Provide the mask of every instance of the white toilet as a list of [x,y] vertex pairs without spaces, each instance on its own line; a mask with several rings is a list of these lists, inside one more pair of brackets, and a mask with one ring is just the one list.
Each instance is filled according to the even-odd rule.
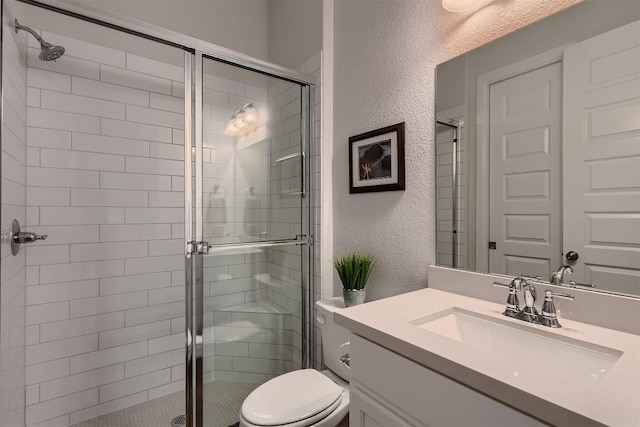
[[240,412],[240,427],[284,426],[289,427],[336,427],[348,416],[350,395],[348,383],[350,376],[348,367],[339,358],[349,352],[349,331],[333,322],[333,313],[345,306],[342,298],[331,298],[316,302],[318,324],[321,330],[324,361],[329,369],[320,372],[313,369],[304,369],[291,372],[276,377],[261,385],[248,396],[243,403]]

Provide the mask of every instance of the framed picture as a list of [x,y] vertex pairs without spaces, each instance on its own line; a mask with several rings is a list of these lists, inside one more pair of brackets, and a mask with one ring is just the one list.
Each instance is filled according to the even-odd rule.
[[358,193],[401,190],[405,190],[404,145],[404,122],[396,124],[349,138],[350,148],[349,154],[350,174],[350,193]]

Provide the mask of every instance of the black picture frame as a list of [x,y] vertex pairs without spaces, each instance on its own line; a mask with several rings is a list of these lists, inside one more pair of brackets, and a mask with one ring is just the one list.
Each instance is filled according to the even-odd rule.
[[349,138],[349,176],[350,194],[361,193],[405,190],[405,128],[405,123],[403,122],[357,135]]

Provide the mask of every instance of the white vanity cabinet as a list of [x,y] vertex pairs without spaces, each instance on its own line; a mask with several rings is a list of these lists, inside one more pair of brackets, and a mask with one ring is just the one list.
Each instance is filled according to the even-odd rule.
[[372,342],[352,333],[351,339],[350,426],[355,427],[436,426],[541,426],[545,424],[527,415],[473,390]]

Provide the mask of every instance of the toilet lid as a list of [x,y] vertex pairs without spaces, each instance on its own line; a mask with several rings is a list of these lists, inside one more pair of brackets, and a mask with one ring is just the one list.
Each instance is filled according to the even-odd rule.
[[292,423],[308,418],[323,411],[340,399],[343,389],[324,375],[313,369],[305,369],[291,372],[277,377],[263,384],[251,393],[244,401],[241,408],[242,416],[250,423],[256,425],[273,426]]

